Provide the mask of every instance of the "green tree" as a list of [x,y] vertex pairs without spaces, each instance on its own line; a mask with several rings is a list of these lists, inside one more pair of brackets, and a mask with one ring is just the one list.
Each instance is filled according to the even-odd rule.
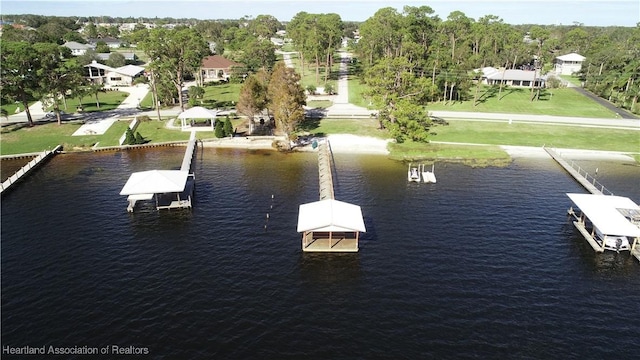
[[272,69],[277,59],[275,53],[275,46],[269,39],[261,39],[255,38],[247,44],[240,62],[245,65],[246,71],[252,72],[256,72],[260,69]]
[[151,65],[161,77],[165,76],[173,85],[178,98],[181,110],[184,111],[184,103],[182,94],[182,90],[184,83],[184,78],[187,72],[193,71],[199,67],[203,58],[209,53],[208,43],[193,28],[176,28],[172,30],[168,30],[164,28],[155,28],[150,32],[148,37],[139,43],[139,47],[151,58]]
[[219,120],[215,120],[215,129],[214,131],[216,138],[221,138],[225,137],[224,125],[222,121]]
[[233,136],[234,131],[233,128],[232,124],[229,118],[230,117],[226,117],[224,122],[223,131],[225,136]]
[[40,66],[39,58],[34,48],[31,44],[24,42],[18,42],[0,41],[0,74],[0,85],[3,96],[13,101],[19,101],[25,109],[27,116],[27,120],[30,127],[34,125],[32,116],[29,109],[29,101],[39,96],[40,92],[40,85],[38,81],[37,70]]
[[237,105],[237,109],[239,113],[244,115],[251,120],[255,118],[255,116],[267,108],[268,101],[267,92],[268,83],[266,81],[267,75],[265,70],[262,70],[258,73],[247,77],[241,88],[239,98]]
[[97,38],[98,35],[96,27],[94,23],[92,22],[90,22],[85,25],[83,32],[87,38],[91,39],[96,38]]
[[123,54],[116,52],[110,54],[108,60],[106,61],[106,65],[115,68],[121,67],[126,65],[126,60]]
[[110,53],[111,51],[111,50],[108,45],[103,41],[101,40],[96,43],[95,51],[98,53]]
[[269,109],[275,118],[277,125],[284,134],[287,139],[287,144],[289,144],[289,137],[296,127],[304,118],[304,109],[303,107],[306,103],[304,91],[300,84],[300,75],[295,72],[293,68],[287,68],[283,62],[278,62],[275,66],[268,85],[269,103]]

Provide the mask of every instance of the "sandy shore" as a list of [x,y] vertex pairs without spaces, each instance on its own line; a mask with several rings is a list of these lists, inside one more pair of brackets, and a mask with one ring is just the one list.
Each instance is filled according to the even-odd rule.
[[[388,155],[389,153],[387,146],[391,139],[383,139],[345,134],[332,134],[327,137],[331,146],[331,150],[335,153],[366,154]],[[205,140],[202,145],[206,147],[234,148],[254,150],[276,150],[273,144],[274,140],[282,140],[285,138],[279,137],[236,137],[211,140]],[[554,149],[566,159],[581,160],[603,160],[626,161],[635,161],[633,157],[625,153],[620,152],[558,148]],[[548,158],[549,156],[542,147],[515,146],[503,145],[500,147],[512,158]],[[317,151],[309,145],[294,150],[298,151]]]
[[389,154],[387,147],[390,140],[386,140],[377,138],[358,136],[347,134],[334,134],[328,136],[329,143],[333,152],[338,153],[378,154],[385,155]]
[[[619,152],[575,149],[554,148],[563,158],[575,160],[604,160],[627,161],[635,161],[633,157],[627,154]],[[501,148],[508,153],[511,158],[548,158],[551,156],[541,147],[513,146],[502,145]]]

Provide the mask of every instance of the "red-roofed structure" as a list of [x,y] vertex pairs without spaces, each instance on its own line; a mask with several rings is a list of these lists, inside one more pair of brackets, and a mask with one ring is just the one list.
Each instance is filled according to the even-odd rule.
[[228,81],[232,71],[232,68],[238,66],[242,66],[242,64],[234,62],[219,55],[206,56],[202,61],[200,69],[200,78],[198,79],[201,84],[205,82],[216,81]]

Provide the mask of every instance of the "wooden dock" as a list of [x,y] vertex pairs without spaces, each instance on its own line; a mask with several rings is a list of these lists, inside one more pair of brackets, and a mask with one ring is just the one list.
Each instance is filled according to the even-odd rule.
[[0,185],[0,195],[5,193],[5,191],[9,190],[13,185],[17,183],[29,174],[34,169],[40,165],[45,161],[49,159],[54,156],[61,151],[63,145],[57,145],[53,150],[49,151],[50,150],[45,151],[35,154],[34,158],[25,165],[1,184]]
[[583,169],[572,161],[568,161],[562,158],[562,156],[554,149],[546,147],[543,147],[546,152],[560,165],[578,182],[589,192],[596,195],[613,195],[613,193],[607,189]]
[[325,140],[318,144],[319,194],[320,201],[301,205],[298,222],[298,232],[302,232],[302,251],[307,252],[358,252],[359,232],[366,231],[360,207],[356,205],[350,204],[335,200],[333,185],[333,167],[332,154],[329,142]]
[[332,155],[328,139],[319,143],[318,150],[319,188],[320,200],[331,199],[335,199],[333,186],[332,167]]

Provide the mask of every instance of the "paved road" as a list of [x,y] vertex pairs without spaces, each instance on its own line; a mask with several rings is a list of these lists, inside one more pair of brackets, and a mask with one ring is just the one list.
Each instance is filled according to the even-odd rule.
[[589,91],[581,87],[571,87],[574,89],[584,95],[597,102],[603,106],[618,114],[624,119],[638,119],[640,118],[631,113],[626,110],[622,109],[618,107],[606,100],[602,98],[597,96]]
[[514,122],[562,124],[566,125],[598,127],[636,130],[640,130],[640,119],[622,119],[600,118],[567,117],[544,115],[513,114],[491,113],[469,112],[440,111],[430,111],[432,116],[441,118],[447,120],[467,120],[490,121]]

